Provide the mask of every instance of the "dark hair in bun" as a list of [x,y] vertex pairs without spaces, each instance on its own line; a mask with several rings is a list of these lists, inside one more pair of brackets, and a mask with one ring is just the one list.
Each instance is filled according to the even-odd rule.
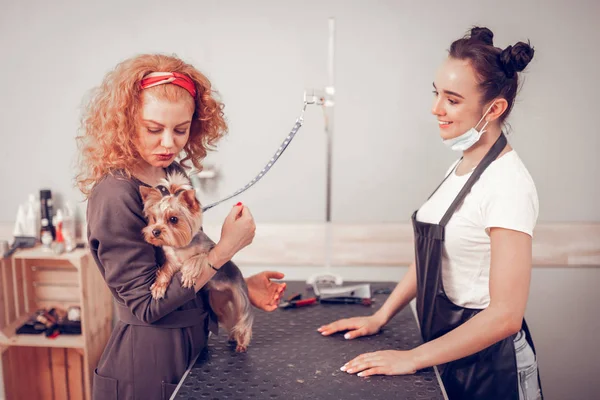
[[476,73],[482,93],[482,103],[487,103],[495,98],[501,97],[507,99],[508,107],[506,111],[500,118],[501,122],[507,118],[513,107],[519,85],[517,73],[523,71],[532,59],[534,54],[534,50],[529,43],[520,42],[503,50],[493,45],[493,32],[485,27],[473,27],[466,36],[453,42],[450,47],[449,53],[450,57],[461,60],[468,60]]
[[509,46],[501,52],[499,59],[502,66],[508,77],[512,77],[517,72],[523,71],[532,59],[534,54],[534,50],[529,43],[518,42],[515,46]]
[[487,28],[483,27],[473,27],[470,32],[470,36],[469,39],[474,42],[480,42],[489,46],[493,46],[493,32]]

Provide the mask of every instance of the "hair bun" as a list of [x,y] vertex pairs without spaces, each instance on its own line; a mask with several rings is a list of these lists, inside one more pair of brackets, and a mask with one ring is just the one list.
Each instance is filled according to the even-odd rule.
[[485,27],[472,27],[470,34],[470,40],[474,41],[481,42],[487,45],[493,46],[493,32],[489,29]]
[[508,78],[513,78],[516,72],[520,72],[523,71],[532,59],[534,55],[534,49],[529,43],[519,42],[513,46],[509,46],[500,53],[500,62]]

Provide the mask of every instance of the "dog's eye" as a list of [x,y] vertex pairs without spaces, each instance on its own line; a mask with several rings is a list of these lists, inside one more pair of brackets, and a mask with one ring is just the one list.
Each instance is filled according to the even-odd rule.
[[174,216],[173,216],[169,218],[169,222],[173,224],[176,224],[178,222],[178,218]]

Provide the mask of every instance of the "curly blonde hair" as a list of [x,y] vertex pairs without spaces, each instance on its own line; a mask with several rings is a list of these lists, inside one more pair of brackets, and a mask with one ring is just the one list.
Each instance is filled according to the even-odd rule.
[[[100,87],[95,89],[83,112],[80,129],[80,135],[76,138],[79,150],[79,172],[76,178],[77,186],[87,198],[94,186],[106,175],[121,169],[127,176],[131,176],[132,169],[140,157],[136,148],[138,120],[141,109],[141,95],[140,80],[152,72],[178,72],[186,75],[194,81],[197,91],[189,138],[184,148],[185,156],[181,162],[186,167],[185,161],[191,161],[195,168],[202,170],[201,162],[206,156],[208,150],[213,150],[217,141],[227,133],[227,125],[224,118],[223,104],[215,98],[216,91],[212,90],[210,81],[198,70],[177,57],[158,54],[144,54],[126,60],[118,64],[115,69],[107,74]],[[183,97],[191,98],[188,92],[178,86],[168,84],[146,89],[152,90],[154,95],[173,101]]]

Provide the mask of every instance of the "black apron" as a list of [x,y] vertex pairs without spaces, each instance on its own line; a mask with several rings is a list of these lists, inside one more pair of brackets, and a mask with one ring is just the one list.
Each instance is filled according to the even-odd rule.
[[[423,340],[427,342],[442,336],[465,322],[482,310],[459,307],[451,302],[445,294],[442,278],[442,257],[445,226],[483,172],[498,156],[507,144],[506,137],[502,134],[478,165],[445,214],[439,224],[422,223],[416,220],[417,211],[412,214],[415,243],[417,286],[417,311]],[[472,400],[519,400],[518,378],[513,334],[483,350],[470,356],[438,366],[441,377],[449,399]],[[527,340],[535,353],[532,337],[524,320],[521,327],[526,333]],[[442,182],[434,192],[437,191],[453,170]]]

